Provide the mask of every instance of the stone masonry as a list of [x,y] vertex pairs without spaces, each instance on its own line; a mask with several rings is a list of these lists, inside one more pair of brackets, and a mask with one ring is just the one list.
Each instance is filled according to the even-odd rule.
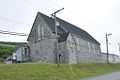
[[[59,22],[61,27],[58,26],[58,38],[56,38],[54,28],[54,19],[47,16],[41,13],[38,13],[35,20],[32,28],[28,38],[28,44],[30,48],[30,57],[32,62],[49,62],[54,63],[58,61],[58,57],[60,63],[71,63],[69,64],[77,63],[88,62],[86,63],[93,62],[100,62],[101,57],[101,53],[100,44],[95,40],[86,32],[85,31],[80,29],[76,27],[71,24],[61,20],[62,19],[58,19]],[[58,42],[58,48],[57,50],[56,48],[56,42]],[[72,29],[70,30],[73,26],[73,31]],[[64,34],[68,34],[69,35],[64,35]],[[57,51],[57,55],[56,53],[56,49]],[[84,34],[81,36],[79,35]],[[68,28],[69,26],[70,28]],[[83,32],[80,32],[81,31]]]

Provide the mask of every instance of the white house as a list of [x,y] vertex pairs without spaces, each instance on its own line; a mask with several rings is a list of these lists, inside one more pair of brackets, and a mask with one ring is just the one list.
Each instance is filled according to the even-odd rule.
[[26,62],[30,60],[29,47],[27,46],[24,46],[16,48],[15,52],[13,53],[12,58],[13,63],[16,62]]

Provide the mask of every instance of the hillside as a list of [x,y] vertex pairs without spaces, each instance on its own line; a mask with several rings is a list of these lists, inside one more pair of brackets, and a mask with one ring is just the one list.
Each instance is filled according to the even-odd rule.
[[61,64],[59,69],[57,66],[57,64],[49,64],[43,63],[45,64],[39,63],[30,63],[28,64],[0,64],[0,80],[81,80],[79,79],[84,78],[94,76],[108,72],[119,70],[120,70],[120,64],[74,64],[70,65],[66,64]]
[[28,44],[25,42],[0,42],[0,62],[3,62],[7,57],[11,56],[13,51],[14,51],[16,47],[26,45]]
[[0,62],[3,62],[7,57],[11,55],[14,50],[15,50],[16,46],[8,45],[6,45],[0,44]]
[[0,44],[7,45],[20,46],[27,45],[27,42],[4,42],[0,41]]

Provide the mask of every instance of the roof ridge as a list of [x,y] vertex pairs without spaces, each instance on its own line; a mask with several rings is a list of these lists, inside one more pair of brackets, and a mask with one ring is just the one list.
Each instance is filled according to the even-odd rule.
[[[57,17],[58,22],[59,22],[61,27],[64,27],[64,29],[71,33],[75,34],[75,35],[79,36],[88,41],[90,41],[94,43],[100,44],[97,40],[92,37],[89,33],[77,26],[73,24],[62,19]],[[51,29],[54,33],[55,31],[55,27],[54,29],[55,23],[55,22],[53,18],[46,15],[40,12],[37,13],[40,14],[43,18],[47,24]],[[59,29],[58,32],[60,34],[62,34],[64,32],[58,28],[60,27],[57,28]]]
[[[62,21],[67,23],[71,25],[80,29],[82,30],[84,30],[71,23],[58,17],[56,17],[57,19],[62,20]],[[40,12],[37,13],[39,13],[52,19],[53,20],[55,19],[51,17]]]
[[[80,28],[73,24],[69,22],[58,17],[55,17],[60,20],[73,26],[76,28],[80,29],[84,31],[86,30],[84,30],[81,28]],[[45,16],[50,18],[50,19],[54,20],[55,19],[51,17],[40,12],[37,12]]]
[[80,28],[77,26],[69,22],[58,17],[56,17],[60,20],[62,20],[62,21],[67,23],[79,29],[83,30],[84,29]]

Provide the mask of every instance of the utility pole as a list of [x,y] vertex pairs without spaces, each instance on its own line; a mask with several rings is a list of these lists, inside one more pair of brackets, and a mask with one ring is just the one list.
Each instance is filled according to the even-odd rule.
[[62,9],[60,9],[56,11],[52,14],[50,14],[54,17],[55,23],[55,30],[56,42],[56,50],[55,51],[56,55],[56,59],[58,66],[59,69],[59,62],[60,58],[59,60],[58,47],[58,37],[57,32],[58,34],[57,30],[57,26],[59,26],[58,22],[57,21],[56,14],[64,9],[63,7]]
[[108,36],[113,35],[111,34],[107,34],[106,32],[106,42],[107,54],[107,63],[109,63],[109,57],[108,46]]
[[119,54],[120,52],[120,43],[118,43],[119,49]]

